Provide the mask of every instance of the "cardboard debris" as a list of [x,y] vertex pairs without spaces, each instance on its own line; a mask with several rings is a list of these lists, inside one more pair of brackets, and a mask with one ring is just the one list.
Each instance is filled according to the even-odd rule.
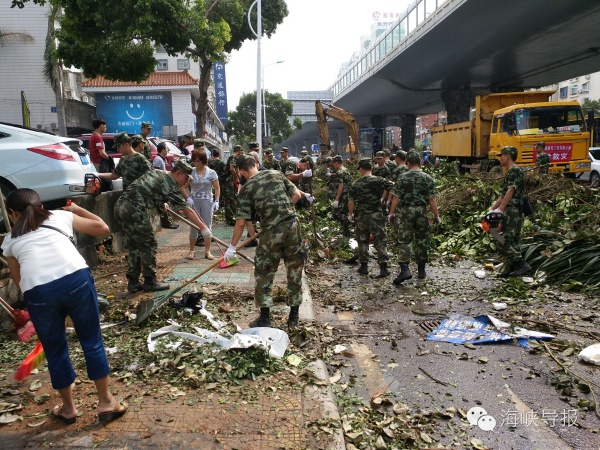
[[490,315],[484,315],[475,317],[463,316],[458,314],[454,314],[442,322],[437,329],[430,333],[427,337],[428,340],[462,344],[468,343],[475,344],[481,344],[507,342],[511,342],[516,340],[518,345],[527,348],[529,339],[549,340],[556,337],[552,335],[529,330],[519,327],[513,327],[508,323],[501,321]]

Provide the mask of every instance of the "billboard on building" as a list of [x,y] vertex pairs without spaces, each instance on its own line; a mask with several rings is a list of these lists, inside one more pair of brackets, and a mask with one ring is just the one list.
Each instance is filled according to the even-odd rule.
[[223,125],[227,124],[228,119],[227,96],[226,84],[225,65],[221,62],[216,62],[213,67],[213,73],[215,90],[216,104],[216,112]]
[[126,132],[132,134],[140,134],[142,122],[150,122],[153,128],[152,135],[162,137],[163,126],[173,126],[173,120],[171,92],[167,91],[160,91],[146,92],[133,91],[129,92],[109,93],[96,93],[96,116],[103,119],[107,122],[107,132],[113,133]]

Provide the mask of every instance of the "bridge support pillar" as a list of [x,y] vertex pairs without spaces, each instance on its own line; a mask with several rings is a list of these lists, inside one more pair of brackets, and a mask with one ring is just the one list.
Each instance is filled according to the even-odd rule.
[[470,109],[475,103],[474,95],[470,89],[462,89],[458,90],[451,90],[443,91],[441,95],[445,110],[447,111],[447,123],[451,124],[469,121],[470,119]]
[[401,140],[401,148],[406,151],[415,146],[416,128],[416,115],[412,114],[405,114],[400,116]]

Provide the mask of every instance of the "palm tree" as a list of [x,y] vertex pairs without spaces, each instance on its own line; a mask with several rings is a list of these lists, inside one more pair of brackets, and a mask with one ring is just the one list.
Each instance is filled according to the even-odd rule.
[[44,76],[46,80],[51,86],[54,92],[58,119],[58,134],[62,136],[67,135],[64,99],[62,87],[62,66],[61,61],[57,59],[55,55],[56,47],[56,21],[60,14],[61,10],[57,5],[51,4],[48,16],[48,25],[46,39],[46,45],[44,53]]

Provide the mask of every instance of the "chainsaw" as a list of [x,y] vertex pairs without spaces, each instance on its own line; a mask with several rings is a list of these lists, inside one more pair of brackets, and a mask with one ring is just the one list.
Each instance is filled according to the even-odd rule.
[[490,212],[485,215],[480,224],[481,229],[485,232],[491,234],[500,244],[504,244],[505,240],[500,231],[501,226],[501,222],[503,218],[503,212]]

